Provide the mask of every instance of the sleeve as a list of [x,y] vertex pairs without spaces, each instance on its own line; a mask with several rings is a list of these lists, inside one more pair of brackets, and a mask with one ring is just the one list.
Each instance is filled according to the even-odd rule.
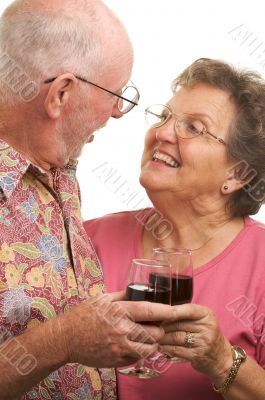
[[255,336],[257,337],[257,342],[256,359],[259,364],[265,369],[265,292],[260,303],[260,305],[257,309],[253,326]]

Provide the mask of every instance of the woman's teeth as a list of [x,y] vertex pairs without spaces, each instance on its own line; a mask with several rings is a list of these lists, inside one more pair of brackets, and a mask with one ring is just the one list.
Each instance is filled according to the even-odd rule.
[[178,168],[180,166],[179,162],[178,162],[168,155],[163,154],[157,151],[156,151],[153,156],[153,160],[157,160],[161,161],[170,166],[174,168]]

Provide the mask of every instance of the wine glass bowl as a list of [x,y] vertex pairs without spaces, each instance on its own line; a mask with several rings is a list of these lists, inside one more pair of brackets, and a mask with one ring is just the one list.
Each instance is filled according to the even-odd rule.
[[[171,267],[169,263],[163,260],[159,261],[154,259],[133,259],[131,265],[126,292],[126,300],[133,301],[147,301],[157,303],[170,304],[171,300]],[[145,367],[143,360],[139,360],[134,367],[119,368],[119,373],[144,379],[155,378],[160,376],[160,373],[154,369]]]
[[[152,254],[152,258],[160,262],[164,261],[169,263],[171,266],[171,306],[183,304],[191,302],[193,294],[193,270],[192,257],[191,250],[186,249],[182,249],[161,247],[162,248],[154,248]],[[168,357],[168,360],[174,362],[184,362],[186,361],[177,357]]]
[[134,259],[132,263],[134,267],[131,270],[129,277],[130,282],[127,286],[126,293],[126,299],[132,301],[147,301],[157,303],[170,304],[171,292],[171,286],[169,266],[168,263],[162,260],[161,261],[144,259]]

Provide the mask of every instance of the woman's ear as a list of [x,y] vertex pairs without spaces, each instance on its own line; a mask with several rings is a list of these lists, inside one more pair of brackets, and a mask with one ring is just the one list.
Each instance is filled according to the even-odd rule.
[[250,183],[253,178],[257,175],[257,173],[254,169],[250,168],[250,167],[246,161],[242,160],[233,165],[228,169],[226,179],[222,186],[221,190],[223,194],[230,194],[236,191],[241,189],[245,186]]
[[44,105],[46,111],[50,119],[58,119],[61,115],[65,106],[68,102],[77,84],[77,80],[73,74],[68,73],[59,76],[52,82],[45,100]]

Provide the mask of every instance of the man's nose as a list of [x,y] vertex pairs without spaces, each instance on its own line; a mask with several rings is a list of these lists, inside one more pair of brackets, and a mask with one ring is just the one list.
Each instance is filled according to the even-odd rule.
[[117,119],[122,117],[124,115],[119,109],[118,105],[119,101],[117,101],[113,106],[113,107],[111,115],[112,117]]

